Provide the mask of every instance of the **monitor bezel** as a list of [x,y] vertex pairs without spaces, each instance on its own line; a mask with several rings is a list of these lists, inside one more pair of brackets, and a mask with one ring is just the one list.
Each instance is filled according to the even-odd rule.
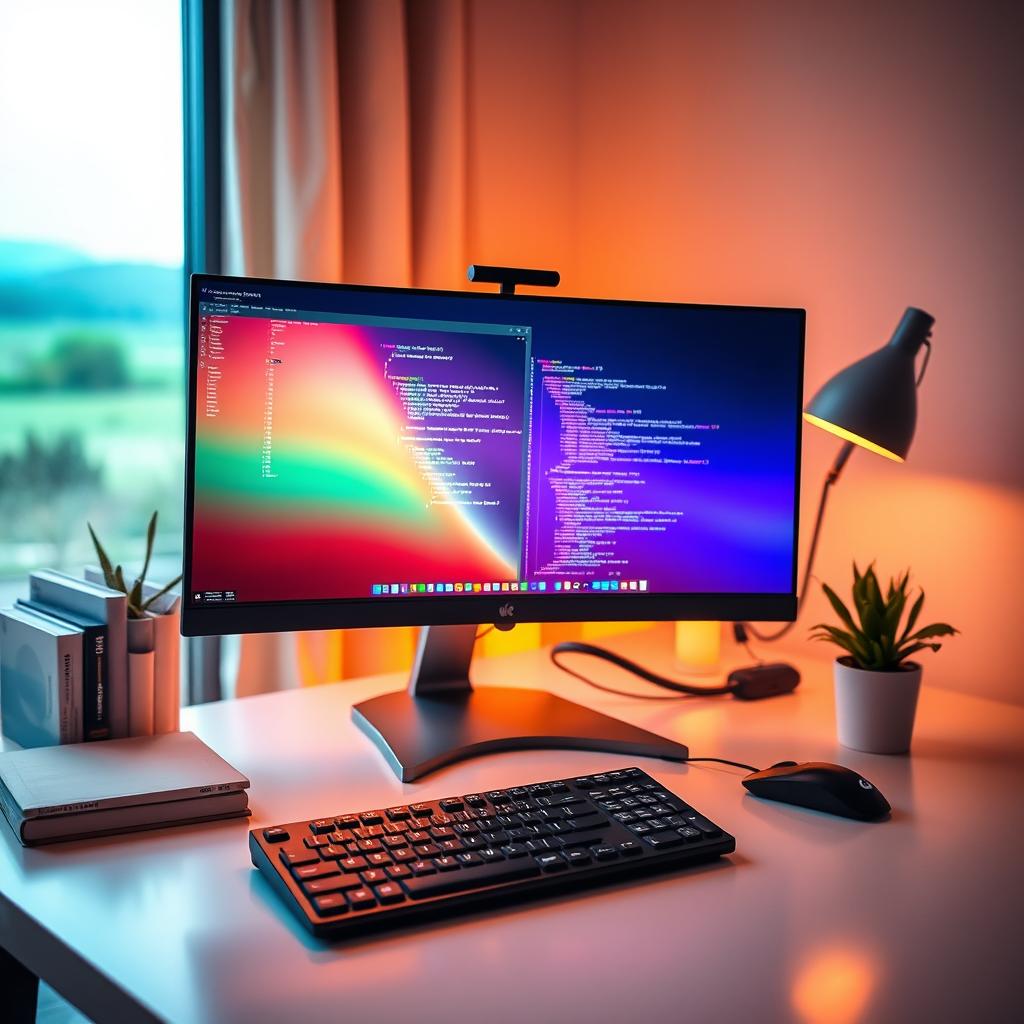
[[[494,624],[505,629],[517,623],[605,621],[719,620],[724,621],[791,621],[796,617],[802,438],[802,417],[806,311],[800,308],[593,298],[529,294],[505,295],[497,293],[329,283],[209,274],[191,274],[189,290],[188,354],[181,630],[184,636],[396,626]],[[248,602],[196,605],[191,601],[192,535],[193,524],[198,334],[198,288],[207,283],[305,287],[318,290],[453,297],[493,304],[515,302],[525,298],[539,302],[618,306],[741,310],[797,315],[800,319],[798,400],[793,411],[796,438],[794,488],[794,540],[790,591],[786,593],[684,594],[611,593],[507,592],[495,594],[377,598],[341,598],[325,601]]]

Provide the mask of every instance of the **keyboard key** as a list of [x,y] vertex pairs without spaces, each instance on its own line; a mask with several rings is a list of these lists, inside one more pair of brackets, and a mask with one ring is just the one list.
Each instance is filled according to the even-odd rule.
[[573,832],[602,830],[610,827],[610,821],[602,816],[581,818],[577,817],[566,819],[566,823]]
[[338,817],[334,819],[336,828],[343,831],[356,829],[361,825],[358,817],[354,815],[347,815]]
[[384,905],[399,903],[404,901],[406,897],[405,892],[397,882],[386,882],[375,887],[375,894],[379,902]]
[[430,843],[419,845],[414,848],[416,852],[421,858],[432,857],[436,856],[442,853],[440,849],[436,844]]
[[348,893],[347,896],[349,906],[354,909],[366,909],[376,906],[376,899],[371,891],[365,888],[359,888]]
[[343,847],[329,844],[319,849],[320,857],[325,860],[336,860],[348,857],[347,850]]
[[386,853],[371,853],[366,856],[366,860],[371,866],[376,867],[386,866],[392,863],[391,857]]
[[485,798],[480,794],[470,794],[463,798],[466,805],[470,807],[477,808],[485,807],[487,802]]
[[281,827],[272,827],[263,830],[263,836],[264,840],[269,843],[278,843],[287,841],[291,838],[287,830]]
[[592,852],[595,860],[601,861],[605,861],[617,859],[619,855],[619,851],[613,846],[602,845],[593,848]]
[[512,843],[502,847],[501,850],[505,857],[512,859],[526,856],[530,852],[524,844]]
[[411,814],[418,818],[428,818],[432,815],[434,810],[433,805],[426,803],[416,803],[409,806]]
[[446,853],[455,853],[463,849],[463,844],[461,840],[457,838],[443,840],[437,844]]
[[321,860],[318,851],[305,849],[301,851],[292,851],[280,850],[280,858],[285,865],[294,868],[304,865],[315,864]]
[[409,863],[418,859],[418,855],[413,851],[407,848],[392,851],[392,860],[399,864]]
[[408,841],[404,836],[396,835],[389,835],[382,837],[381,841],[388,850],[392,850],[404,847],[408,845]]
[[303,881],[334,876],[341,873],[334,862],[321,862],[316,864],[300,866],[293,869],[296,878]]
[[350,908],[344,896],[340,893],[332,893],[332,894],[316,896],[313,901],[316,911],[322,916],[346,914]]
[[411,815],[410,809],[406,806],[400,806],[389,808],[385,811],[386,816],[393,822],[401,821],[409,819]]
[[699,830],[689,826],[684,826],[677,829],[679,835],[683,837],[683,839],[689,842],[696,841],[702,838],[703,834]]
[[575,849],[564,852],[562,855],[571,866],[582,866],[591,863],[591,856],[586,850],[580,849]]
[[413,875],[419,876],[435,874],[437,870],[432,861],[420,860],[408,864]]
[[568,869],[568,864],[559,853],[552,853],[539,854],[534,859],[537,865],[546,873],[552,873]]
[[[305,837],[303,841],[305,846],[310,849],[317,849],[329,845],[330,840],[324,835],[312,835],[314,836]],[[682,818],[678,824],[683,825]]]
[[317,879],[304,883],[303,890],[311,897],[327,893],[340,892],[360,887],[362,883],[356,876],[341,875],[331,878]]
[[472,890],[538,876],[541,871],[531,859],[510,861],[467,868],[453,873],[407,879],[402,883],[412,899],[418,900],[454,892]]
[[383,823],[383,813],[380,811],[368,811],[360,814],[359,817],[361,822],[364,826],[379,825]]
[[364,885],[375,885],[387,881],[388,877],[382,869],[372,869],[361,872],[360,877]]
[[412,872],[408,866],[401,864],[397,864],[386,869],[387,875],[393,879],[400,879],[412,876]]
[[470,851],[456,854],[456,859],[464,866],[484,863],[483,858],[477,853]]
[[368,862],[363,856],[351,856],[338,862],[338,866],[345,872],[356,872],[364,869],[368,867]]
[[439,871],[450,871],[457,870],[460,866],[459,862],[452,856],[442,856],[434,858],[434,863]]
[[383,849],[382,843],[376,839],[365,839],[357,841],[357,846],[360,852],[364,853],[377,852],[381,852]]
[[686,841],[679,833],[673,830],[663,830],[652,832],[651,834],[644,836],[644,841],[654,849],[663,849],[682,844]]
[[642,848],[640,843],[635,840],[628,840],[618,844],[618,851],[623,855],[632,856],[642,853]]
[[428,831],[420,830],[411,830],[405,834],[406,841],[411,844],[425,843],[430,842],[431,838]]
[[315,834],[323,834],[335,831],[335,823],[333,819],[321,819],[310,822],[310,830]]
[[464,806],[462,799],[452,798],[440,800],[439,805],[441,809],[446,812],[452,812],[461,810]]
[[689,814],[685,816],[688,825],[696,828],[706,835],[712,836],[718,834],[721,830],[710,821],[701,815],[697,814]]

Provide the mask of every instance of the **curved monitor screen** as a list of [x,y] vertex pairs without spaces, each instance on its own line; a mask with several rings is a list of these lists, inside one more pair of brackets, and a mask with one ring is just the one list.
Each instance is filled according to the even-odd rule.
[[592,598],[677,594],[793,594],[804,311],[800,310],[700,306],[376,289],[204,277],[194,281],[192,321],[191,525],[187,600],[192,606],[346,600],[398,602],[512,592],[555,603],[569,594]]

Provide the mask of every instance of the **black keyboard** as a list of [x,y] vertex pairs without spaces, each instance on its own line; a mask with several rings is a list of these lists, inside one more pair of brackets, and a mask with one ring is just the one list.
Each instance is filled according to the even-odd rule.
[[622,770],[251,830],[248,838],[252,860],[306,927],[318,936],[342,936],[427,915],[448,914],[487,902],[528,899],[576,886],[588,886],[713,859],[735,850],[734,838],[637,767]]

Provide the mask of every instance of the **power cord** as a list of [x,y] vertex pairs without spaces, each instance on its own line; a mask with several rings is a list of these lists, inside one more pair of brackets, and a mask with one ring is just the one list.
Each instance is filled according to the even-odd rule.
[[695,762],[715,762],[759,773],[760,769],[754,767],[743,763],[732,761],[727,759],[711,757],[688,757],[686,763]]
[[[646,700],[675,700],[696,696],[716,696],[728,694],[737,689],[736,685],[728,682],[722,685],[701,687],[675,681],[659,675],[628,659],[603,648],[580,642],[563,642],[554,646],[550,652],[551,661],[561,670],[594,688],[617,695]],[[675,692],[671,694],[646,694],[623,690],[601,684],[564,664],[558,656],[570,653],[588,655],[608,662],[658,686]]]

